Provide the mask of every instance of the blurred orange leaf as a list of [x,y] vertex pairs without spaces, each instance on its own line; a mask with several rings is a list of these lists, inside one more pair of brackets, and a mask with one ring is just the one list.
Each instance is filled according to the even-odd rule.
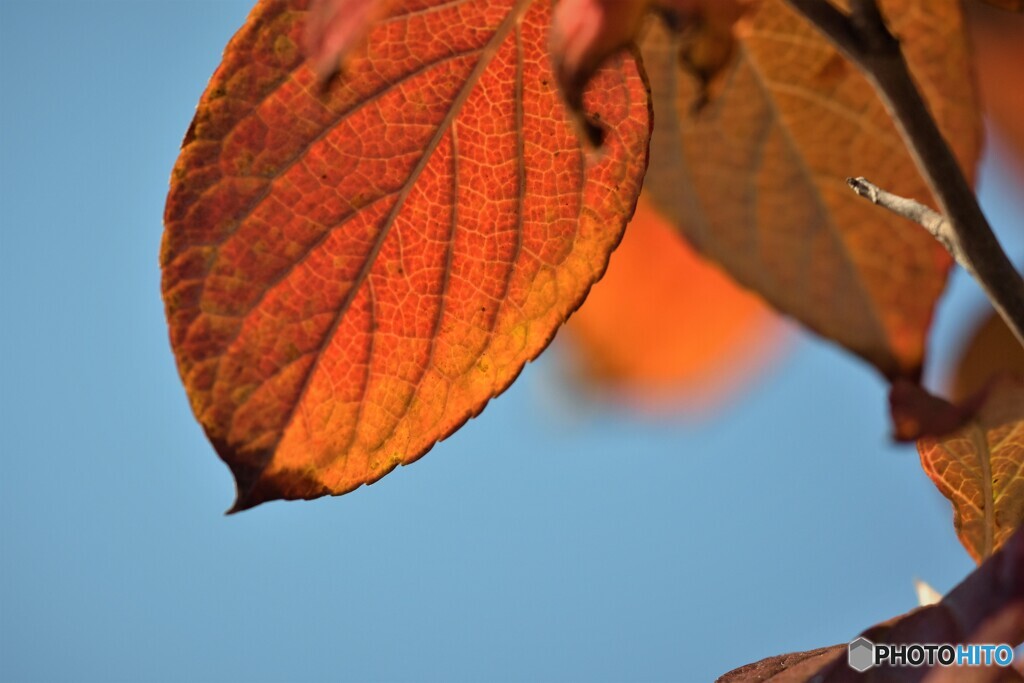
[[[1014,15],[976,3],[968,3],[979,88],[986,112],[1015,156],[1018,169],[1024,179],[1024,67],[1024,15]],[[1018,11],[1024,11],[1024,2],[997,3],[1003,6],[1011,5]]]
[[997,380],[988,390],[974,418],[958,431],[943,437],[926,437],[917,442],[923,468],[939,489],[952,503],[957,534],[971,556],[980,562],[1001,546],[1015,529],[1024,521],[1024,377],[1005,376]]
[[[1024,528],[1012,536],[1003,549],[991,557],[937,603],[919,608],[864,631],[861,635],[876,644],[947,643],[1007,643],[1016,646],[1024,637]],[[935,683],[1020,683],[1024,678],[1013,669],[995,666],[981,667],[906,666],[898,668],[878,666],[859,674],[847,664],[847,643],[815,650],[772,657],[739,668],[720,677],[718,683],[841,683],[847,682],[880,683],[891,681]]]
[[[806,325],[869,360],[889,377],[916,377],[922,363],[926,333],[951,261],[945,251],[921,228],[858,199],[845,187],[844,178],[862,173],[878,174],[879,184],[901,195],[927,199],[929,192],[873,86],[812,27],[796,15],[783,0],[763,0],[738,19],[726,37],[718,27],[703,42],[718,46],[719,60],[705,63],[696,58],[717,53],[708,49],[693,51],[701,36],[670,33],[661,22],[652,22],[641,47],[653,90],[656,114],[650,168],[645,185],[654,205],[674,222],[701,253],[720,263],[736,279]],[[967,37],[958,0],[887,0],[882,5],[938,121],[970,176],[980,148],[980,118],[975,100]]]
[[685,394],[695,396],[703,407],[722,397],[754,368],[770,358],[780,336],[781,321],[756,296],[741,289],[714,265],[707,263],[684,242],[668,222],[646,204],[642,195],[636,212],[603,277],[567,324],[568,340],[586,380],[641,400],[671,398]]
[[997,313],[991,312],[979,322],[961,352],[955,364],[951,392],[952,398],[957,401],[962,401],[977,394],[985,388],[996,375],[1003,373],[1018,374],[1024,376],[1024,349],[1004,321]]
[[308,13],[303,0],[262,0],[231,42],[198,107],[173,173],[162,253],[163,289],[173,348],[194,412],[238,481],[237,511],[274,498],[310,498],[349,491],[421,456],[508,386],[527,362],[538,354],[602,272],[634,207],[644,169],[650,124],[647,91],[633,59],[621,57],[592,82],[584,103],[613,129],[600,159],[586,158],[560,103],[547,50],[550,3],[503,0],[388,2],[388,14],[368,27],[366,50],[354,55],[325,92],[299,47]]

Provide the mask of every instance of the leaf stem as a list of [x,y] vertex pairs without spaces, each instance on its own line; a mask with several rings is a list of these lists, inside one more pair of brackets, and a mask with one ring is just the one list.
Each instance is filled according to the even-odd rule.
[[787,0],[791,5],[830,39],[870,80],[890,112],[939,205],[944,220],[948,227],[943,230],[945,237],[938,237],[951,251],[959,264],[974,276],[997,311],[1024,347],[1024,281],[1004,252],[979,206],[975,195],[913,80],[897,39],[888,29],[876,0],[852,0],[848,15],[826,0]]

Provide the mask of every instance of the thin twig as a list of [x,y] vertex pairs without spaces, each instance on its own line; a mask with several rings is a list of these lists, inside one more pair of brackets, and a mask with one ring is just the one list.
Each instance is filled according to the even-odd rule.
[[945,247],[957,263],[973,274],[971,265],[965,258],[950,222],[938,212],[915,200],[890,193],[862,177],[847,179],[847,183],[856,194],[869,200],[873,203],[889,210],[922,226]]
[[851,0],[851,14],[846,14],[826,0],[789,0],[790,4],[827,36],[871,81],[890,112],[939,205],[960,256],[956,260],[976,278],[996,310],[1024,346],[1024,281],[1005,254],[979,206],[973,191],[913,80],[898,41],[886,26],[876,0]]
[[829,2],[821,0],[789,0],[790,4],[815,26],[821,31],[846,54],[851,57],[863,51],[860,43],[861,39],[859,35],[854,29],[849,17]]

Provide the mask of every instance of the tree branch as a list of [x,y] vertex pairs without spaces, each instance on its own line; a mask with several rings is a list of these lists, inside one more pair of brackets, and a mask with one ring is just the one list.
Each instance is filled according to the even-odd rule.
[[829,2],[822,0],[789,0],[789,4],[793,7],[821,31],[849,57],[861,51],[860,38],[851,23],[849,17]]
[[922,226],[943,245],[958,264],[973,275],[972,267],[965,257],[954,230],[947,219],[929,207],[914,200],[893,194],[879,187],[862,177],[847,179],[847,183],[856,194],[869,200],[873,203],[889,210]]
[[891,114],[940,207],[943,219],[948,225],[946,243],[956,249],[955,260],[975,277],[996,309],[1024,346],[1024,281],[1007,257],[979,206],[973,191],[914,82],[897,40],[887,28],[876,0],[851,0],[851,13],[845,14],[827,0],[788,0],[792,6],[827,36],[870,80]]

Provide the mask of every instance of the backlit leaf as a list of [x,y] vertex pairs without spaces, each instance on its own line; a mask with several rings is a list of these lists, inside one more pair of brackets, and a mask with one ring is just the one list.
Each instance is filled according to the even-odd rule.
[[973,420],[959,430],[945,437],[928,437],[917,442],[923,468],[942,493],[952,501],[955,527],[961,541],[972,557],[979,562],[1001,546],[1015,529],[1024,521],[1024,378],[1008,376],[1001,378],[992,385]]
[[[761,293],[771,304],[872,362],[889,377],[916,377],[922,363],[925,335],[950,264],[949,256],[923,229],[853,196],[844,183],[846,176],[876,174],[879,185],[899,194],[926,200],[930,195],[892,121],[870,84],[812,27],[795,14],[783,0],[763,0],[737,22],[728,37],[717,32],[709,38],[731,57],[715,69],[716,62],[696,63],[692,45],[700,36],[672,34],[659,22],[652,22],[641,47],[654,94],[656,115],[650,169],[645,185],[656,207],[673,220],[697,249],[724,266],[739,282]],[[959,0],[890,0],[882,4],[937,119],[970,176],[980,147],[980,121],[974,94],[967,42]]]
[[[1003,549],[991,557],[937,603],[917,609],[871,628],[861,634],[874,643],[897,644],[926,643],[1005,643],[1016,646],[1024,637],[1024,528],[1012,536]],[[849,681],[880,683],[892,681],[935,683],[1020,683],[1024,678],[1013,669],[994,666],[984,667],[874,667],[861,674],[848,667],[846,643],[810,651],[776,656],[731,671],[718,679],[718,683],[837,683]]]
[[699,410],[716,406],[746,382],[753,372],[777,356],[781,342],[783,322],[754,294],[744,291],[714,265],[705,261],[680,239],[672,226],[646,203],[642,194],[637,210],[601,281],[596,285],[579,311],[569,321],[563,343],[588,389],[598,388],[648,408],[670,405]]
[[262,0],[231,42],[199,105],[173,173],[162,254],[163,288],[173,347],[194,412],[239,484],[238,510],[275,498],[307,498],[347,492],[423,455],[509,385],[526,362],[537,355],[603,271],[635,204],[645,164],[650,123],[647,91],[634,60],[623,56],[595,78],[584,101],[612,130],[600,159],[585,156],[557,92],[547,50],[550,3],[506,0],[416,0],[388,3],[388,14],[368,28],[365,50],[356,51],[326,92],[300,50],[307,16],[304,0]]

